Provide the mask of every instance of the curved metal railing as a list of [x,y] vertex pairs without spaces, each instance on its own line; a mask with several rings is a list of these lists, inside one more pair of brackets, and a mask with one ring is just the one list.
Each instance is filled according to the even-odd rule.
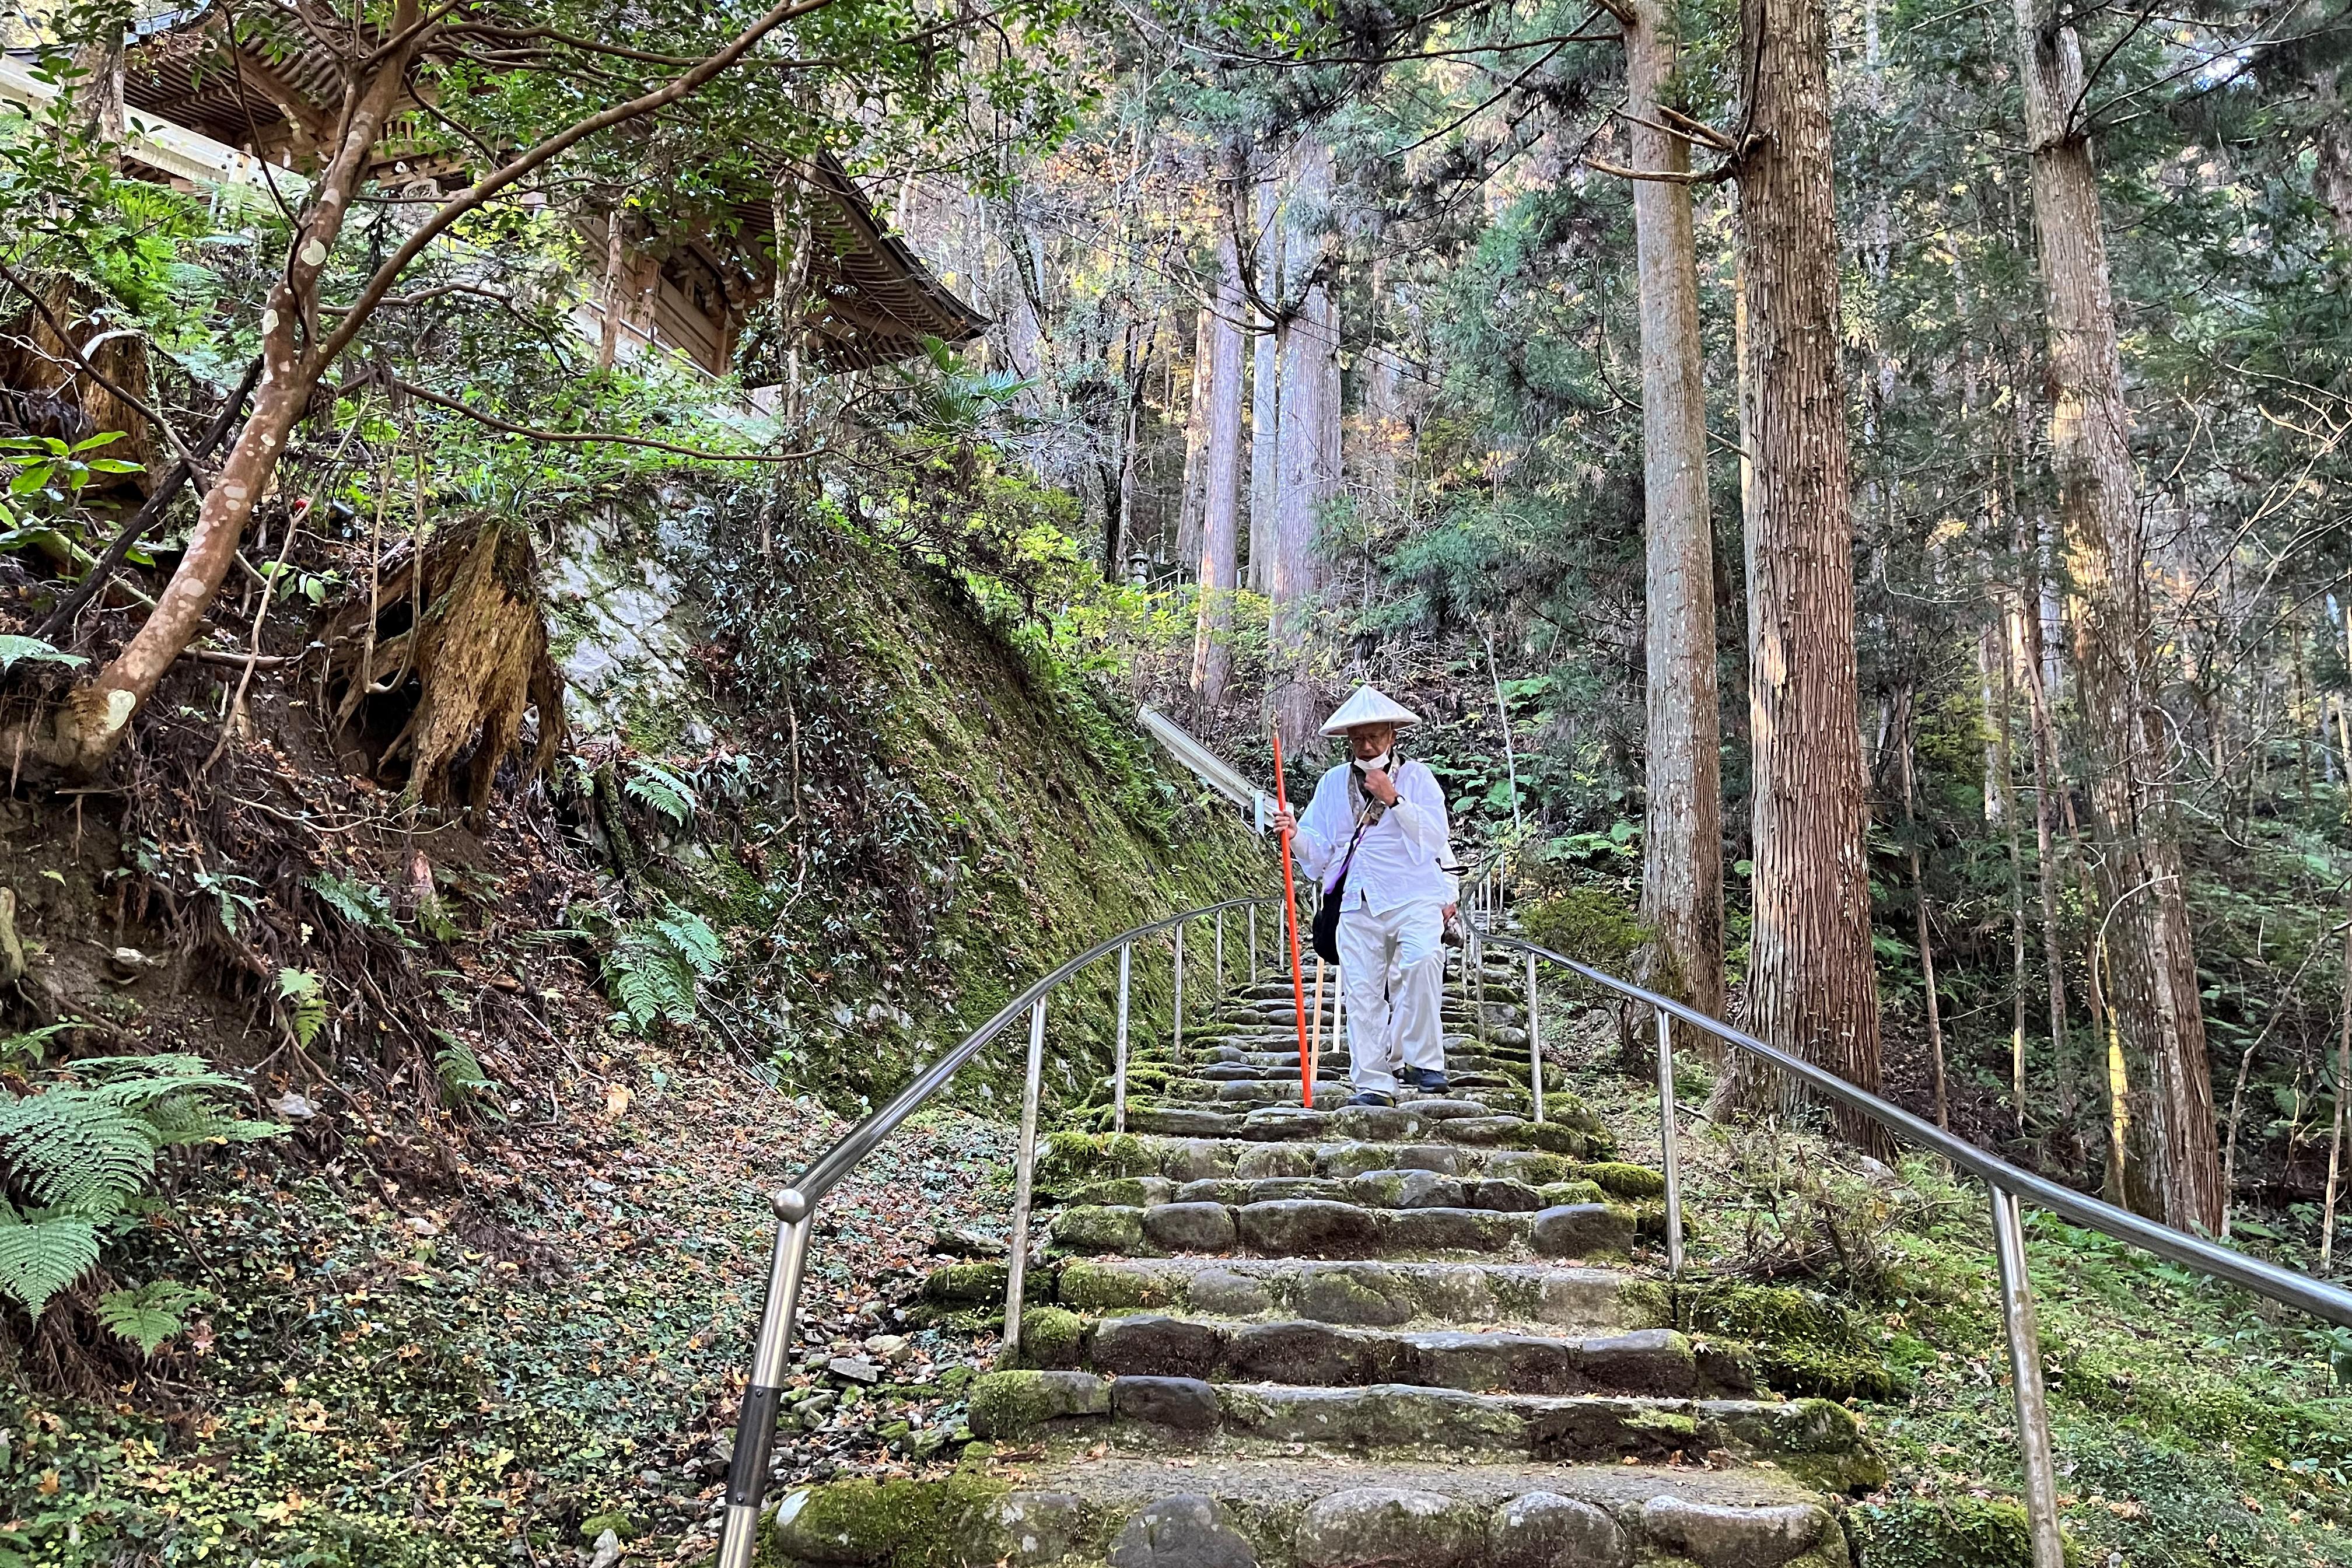
[[727,1489],[727,1510],[718,1568],[748,1568],[753,1559],[761,1506],[809,1246],[818,1207],[839,1182],[1025,1012],[1030,1021],[1009,1253],[1003,1352],[1009,1356],[1019,1345],[1041,1083],[1047,998],[1083,970],[1115,952],[1118,954],[1114,1059],[1114,1129],[1124,1131],[1133,947],[1139,941],[1172,931],[1171,1045],[1181,1047],[1186,926],[1198,920],[1213,921],[1215,983],[1223,984],[1226,912],[1245,910],[1250,975],[1257,976],[1258,909],[1275,908],[1277,942],[1281,940],[1280,897],[1270,894],[1231,899],[1124,931],[1068,959],[1026,988],[846,1133],[769,1200],[776,1223],[766,1297],[755,1342],[751,1376],[739,1414]]
[[1524,953],[1530,1060],[1540,1119],[1540,1057],[1538,1033],[1538,963],[1553,963],[1625,999],[1654,1011],[1669,1270],[1678,1276],[1682,1268],[1681,1200],[1672,1026],[1675,1019],[1781,1070],[1820,1097],[1858,1112],[1906,1142],[1933,1153],[1987,1184],[1991,1198],[1995,1248],[2021,1443],[2034,1568],[2063,1568],[2055,1474],[2020,1208],[2023,1199],[2076,1224],[2339,1325],[2352,1326],[2352,1292],[2121,1209],[2054,1183],[1984,1152],[1908,1111],[1702,1012],[1535,943],[1495,930],[1502,910],[1504,889],[1498,879],[1485,879],[1465,893],[1481,943]]
[[[1893,1104],[1698,1010],[1497,928],[1507,900],[1508,868],[1497,863],[1464,884],[1462,904],[1474,938],[1460,964],[1461,984],[1475,1001],[1481,1035],[1486,1027],[1485,946],[1523,953],[1533,1120],[1545,1121],[1538,965],[1549,962],[1654,1013],[1669,1274],[1679,1276],[1684,1265],[1673,1028],[1675,1019],[1780,1069],[1822,1098],[1851,1110],[1986,1183],[1991,1197],[1995,1247],[2020,1431],[2035,1568],[2063,1568],[2056,1481],[2019,1205],[2027,1200],[2063,1218],[2335,1323],[2352,1327],[2352,1292],[2107,1205],[2000,1159]],[[1021,1329],[1047,998],[1087,967],[1116,952],[1119,956],[1114,1060],[1114,1128],[1124,1131],[1133,946],[1163,931],[1173,934],[1171,1040],[1181,1047],[1186,926],[1203,918],[1213,921],[1216,981],[1223,983],[1225,913],[1247,911],[1250,978],[1258,975],[1258,910],[1274,907],[1276,944],[1284,934],[1277,895],[1229,899],[1133,928],[1089,947],[1032,984],[770,1197],[777,1229],[751,1372],[737,1425],[719,1568],[748,1568],[752,1560],[769,1457],[817,1206],[855,1167],[1025,1012],[1030,1021],[1008,1266],[1003,1352],[1017,1351]],[[1336,984],[1330,1017],[1335,1047],[1341,1019]],[[1318,1044],[1323,1018],[1318,981],[1316,1025]],[[1313,1072],[1311,1046],[1301,1073]]]

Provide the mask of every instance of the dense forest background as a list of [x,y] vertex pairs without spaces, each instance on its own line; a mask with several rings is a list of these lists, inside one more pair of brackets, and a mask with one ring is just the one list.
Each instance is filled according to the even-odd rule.
[[[1004,195],[975,195],[923,168],[900,175],[903,222],[991,311],[987,362],[1021,376],[1012,454],[1080,506],[1079,549],[1134,587],[1120,614],[1065,623],[1133,689],[1248,752],[1296,669],[1321,697],[1374,679],[1442,721],[1415,741],[1444,771],[1472,841],[1552,880],[1639,895],[1652,665],[1646,654],[1642,344],[1622,26],[1605,10],[1349,18],[1291,61],[1208,44],[1173,21],[1124,37],[1073,133]],[[2000,6],[1833,7],[1828,46],[1854,583],[1853,659],[1867,790],[1871,938],[1888,1034],[1885,1070],[1910,1104],[2089,1185],[2107,1165],[2115,890],[2101,892],[2091,787],[2109,763],[2079,683],[2083,558],[2065,530],[2052,452],[2053,383],[2015,16]],[[2179,16],[2130,9],[2066,14],[2085,60],[2074,106],[2094,135],[2141,535],[2149,668],[2213,1085],[2237,1198],[2315,1243],[2343,1005],[2347,636],[2342,486],[2346,246],[2352,228],[2338,16],[2264,7]],[[1752,570],[1743,552],[1737,195],[1713,177],[1692,190],[1716,656],[1705,687],[1719,693],[1728,959],[1736,1005],[1749,913]],[[1689,10],[1669,100],[1702,124],[1738,121],[1734,18]],[[1335,361],[1339,397],[1309,405],[1337,472],[1290,464],[1287,358],[1302,338]],[[1230,679],[1185,634],[1220,616],[1212,487],[1242,475]]]
[[[1149,701],[1267,780],[1275,731],[1307,788],[1326,708],[1369,679],[1425,716],[1407,744],[1445,784],[1465,863],[1507,869],[1516,918],[1558,948],[1677,992],[2037,1171],[2303,1268],[2332,1274],[2352,1032],[2352,26],[2340,5],[1656,4],[1098,5],[1075,0],[415,5],[307,5],[12,12],[0,127],[0,1323],[15,1377],[0,1562],[81,1562],[201,1517],[257,1551],[310,1550],[298,1499],[342,1476],[332,1561],[439,1561],[359,1496],[407,1438],[503,1413],[430,1479],[448,1541],[505,1540],[524,1500],[576,1533],[638,1452],[688,1555],[739,1378],[741,1304],[679,1295],[660,1258],[741,1274],[745,1190],[773,1178],[1054,961],[1136,921],[1271,881],[1267,854],[1128,722]],[[238,86],[302,183],[169,184],[125,159],[142,47],[194,26],[328,72]],[[825,1279],[816,1321],[863,1336],[918,1272],[890,1225],[986,1219],[1013,1069],[997,1061],[859,1204],[871,1268]],[[823,343],[813,171],[833,163],[939,286],[985,317],[963,339],[856,364]],[[2319,1531],[2347,1479],[2340,1427],[2301,1404],[2352,1350],[2210,1309],[2204,1344],[2294,1419],[2275,1466]],[[628,264],[689,232],[743,263],[717,282],[741,322],[717,370],[617,347]],[[646,1338],[610,1351],[604,1301],[521,1331],[568,1265],[629,1228],[612,1289]],[[1884,1344],[1913,1331],[1901,1287],[1782,1237],[1755,1264],[1860,1294]],[[2221,1463],[2177,1492],[2161,1561],[2267,1562],[2251,1532],[2198,1557],[2201,1517],[2247,1479]],[[1853,1135],[1717,1062],[1697,1065],[1709,1114]],[[1055,1027],[1056,1099],[1085,1104],[1111,1038],[1099,994]],[[233,1480],[178,1459],[228,1412],[268,1437]],[[337,1349],[388,1331],[410,1344],[396,1411]],[[597,1372],[524,1418],[487,1393],[594,1356]],[[2221,1429],[2182,1395],[2142,1481]],[[953,1422],[882,1437],[883,1464],[929,1458]],[[612,1181],[686,1150],[635,1216]],[[1951,1419],[1972,1464],[2007,1486],[1999,1440]],[[380,1423],[323,1436],[299,1399]],[[877,1440],[847,1425],[824,1467]]]

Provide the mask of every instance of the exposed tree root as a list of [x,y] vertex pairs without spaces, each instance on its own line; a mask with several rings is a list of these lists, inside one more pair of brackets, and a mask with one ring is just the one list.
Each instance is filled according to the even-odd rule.
[[563,739],[560,677],[551,659],[538,593],[534,552],[527,528],[512,521],[478,514],[436,532],[421,549],[399,552],[382,570],[372,603],[363,596],[338,611],[326,630],[329,688],[341,688],[334,720],[338,732],[372,700],[412,703],[406,721],[378,760],[378,773],[405,761],[407,798],[439,806],[453,800],[453,764],[465,763],[464,803],[477,816],[488,799],[495,770],[516,749],[527,718],[536,712],[537,735],[523,765],[526,776],[544,770]]

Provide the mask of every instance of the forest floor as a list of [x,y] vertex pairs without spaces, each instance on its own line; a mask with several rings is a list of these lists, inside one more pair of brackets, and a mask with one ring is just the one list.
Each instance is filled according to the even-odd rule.
[[[771,1228],[763,1194],[845,1130],[842,1120],[728,1064],[686,1065],[649,1047],[634,1062],[556,1100],[562,1118],[486,1129],[457,1177],[456,1207],[422,1201],[339,1160],[319,1169],[257,1154],[180,1204],[177,1226],[141,1238],[180,1278],[206,1282],[219,1298],[173,1368],[177,1388],[124,1388],[111,1405],[0,1396],[0,1474],[26,1479],[0,1519],[0,1562],[47,1564],[211,1562],[389,1565],[581,1563],[608,1529],[633,1562],[692,1561],[712,1544],[750,1327],[759,1311]],[[1002,1230],[1010,1195],[1005,1130],[957,1111],[919,1117],[845,1182],[825,1211],[803,1302],[802,1357],[868,1362],[875,1382],[799,1373],[836,1391],[818,1429],[787,1435],[779,1449],[787,1479],[903,1468],[958,1435],[961,1389],[985,1347],[927,1331],[895,1335],[891,1310],[931,1265],[939,1230]],[[166,1405],[193,1412],[176,1429],[141,1412]]]
[[[0,1562],[423,1565],[700,1562],[711,1547],[749,1329],[758,1308],[769,1233],[763,1194],[844,1130],[841,1119],[739,1067],[638,1044],[551,1094],[546,1113],[475,1128],[446,1203],[410,1194],[358,1159],[299,1163],[261,1146],[180,1198],[176,1221],[137,1238],[155,1262],[219,1295],[161,1388],[123,1387],[113,1403],[6,1399],[4,1473],[24,1479],[0,1523]],[[2337,1396],[2326,1336],[2259,1312],[2245,1296],[2062,1226],[2033,1221],[2032,1247],[2068,1528],[2088,1561],[2122,1567],[2352,1563],[2352,1405]],[[1855,1514],[1874,1568],[1950,1563],[1948,1532],[1929,1557],[1908,1553],[1923,1513],[1965,1522],[2019,1485],[1981,1198],[1922,1161],[1876,1167],[1799,1130],[1730,1141],[1703,1123],[1685,1142],[1686,1202],[1701,1266],[1843,1300],[1852,1343],[1817,1348],[1888,1374],[1893,1388],[1853,1400],[1890,1459],[1894,1480]],[[1001,1233],[1009,1201],[1009,1129],[942,1110],[885,1143],[828,1205],[807,1286],[794,1387],[807,1391],[779,1445],[782,1484],[841,1473],[907,1472],[961,1451],[963,1388],[990,1342],[898,1325],[895,1312],[930,1268],[975,1244],[940,1232]],[[1620,1062],[1606,1017],[1588,1010],[1550,1033],[1554,1052],[1634,1160],[1655,1147],[1654,1098]],[[1879,1264],[1855,1269],[1821,1256],[1826,1236],[1842,1234]],[[868,1363],[873,1383],[826,1370],[834,1358]],[[1982,1565],[2012,1561],[1990,1536]],[[173,1426],[142,1411],[187,1410]]]
[[[1702,1063],[1678,1063],[1678,1096],[1688,1115],[1681,1147],[1691,1261],[1704,1277],[1794,1288],[1792,1315],[1747,1324],[1759,1338],[1775,1332],[1861,1415],[1889,1463],[1888,1487],[1857,1507],[1853,1525],[1868,1568],[1986,1568],[2025,1561],[1985,1503],[2022,1494],[1987,1197],[1932,1159],[1906,1155],[1892,1169],[1801,1126],[1743,1126],[1736,1138],[1701,1115],[1713,1078]],[[2083,1563],[2121,1568],[2352,1564],[2352,1404],[2340,1379],[2352,1373],[2352,1337],[2112,1240],[2030,1210],[2025,1218],[2065,1530]],[[1609,1015],[1593,1007],[1546,1032],[1553,1054],[1618,1138],[1623,1158],[1654,1164],[1660,1149],[1654,1077],[1626,1071]],[[1773,1310],[1774,1297],[1752,1293],[1748,1311]]]

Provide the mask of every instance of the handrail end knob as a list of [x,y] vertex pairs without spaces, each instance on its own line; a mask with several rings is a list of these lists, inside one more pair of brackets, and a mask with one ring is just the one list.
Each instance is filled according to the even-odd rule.
[[770,1200],[772,1210],[779,1220],[786,1224],[796,1224],[807,1217],[813,1208],[809,1201],[798,1189],[787,1187],[779,1189],[772,1194]]

